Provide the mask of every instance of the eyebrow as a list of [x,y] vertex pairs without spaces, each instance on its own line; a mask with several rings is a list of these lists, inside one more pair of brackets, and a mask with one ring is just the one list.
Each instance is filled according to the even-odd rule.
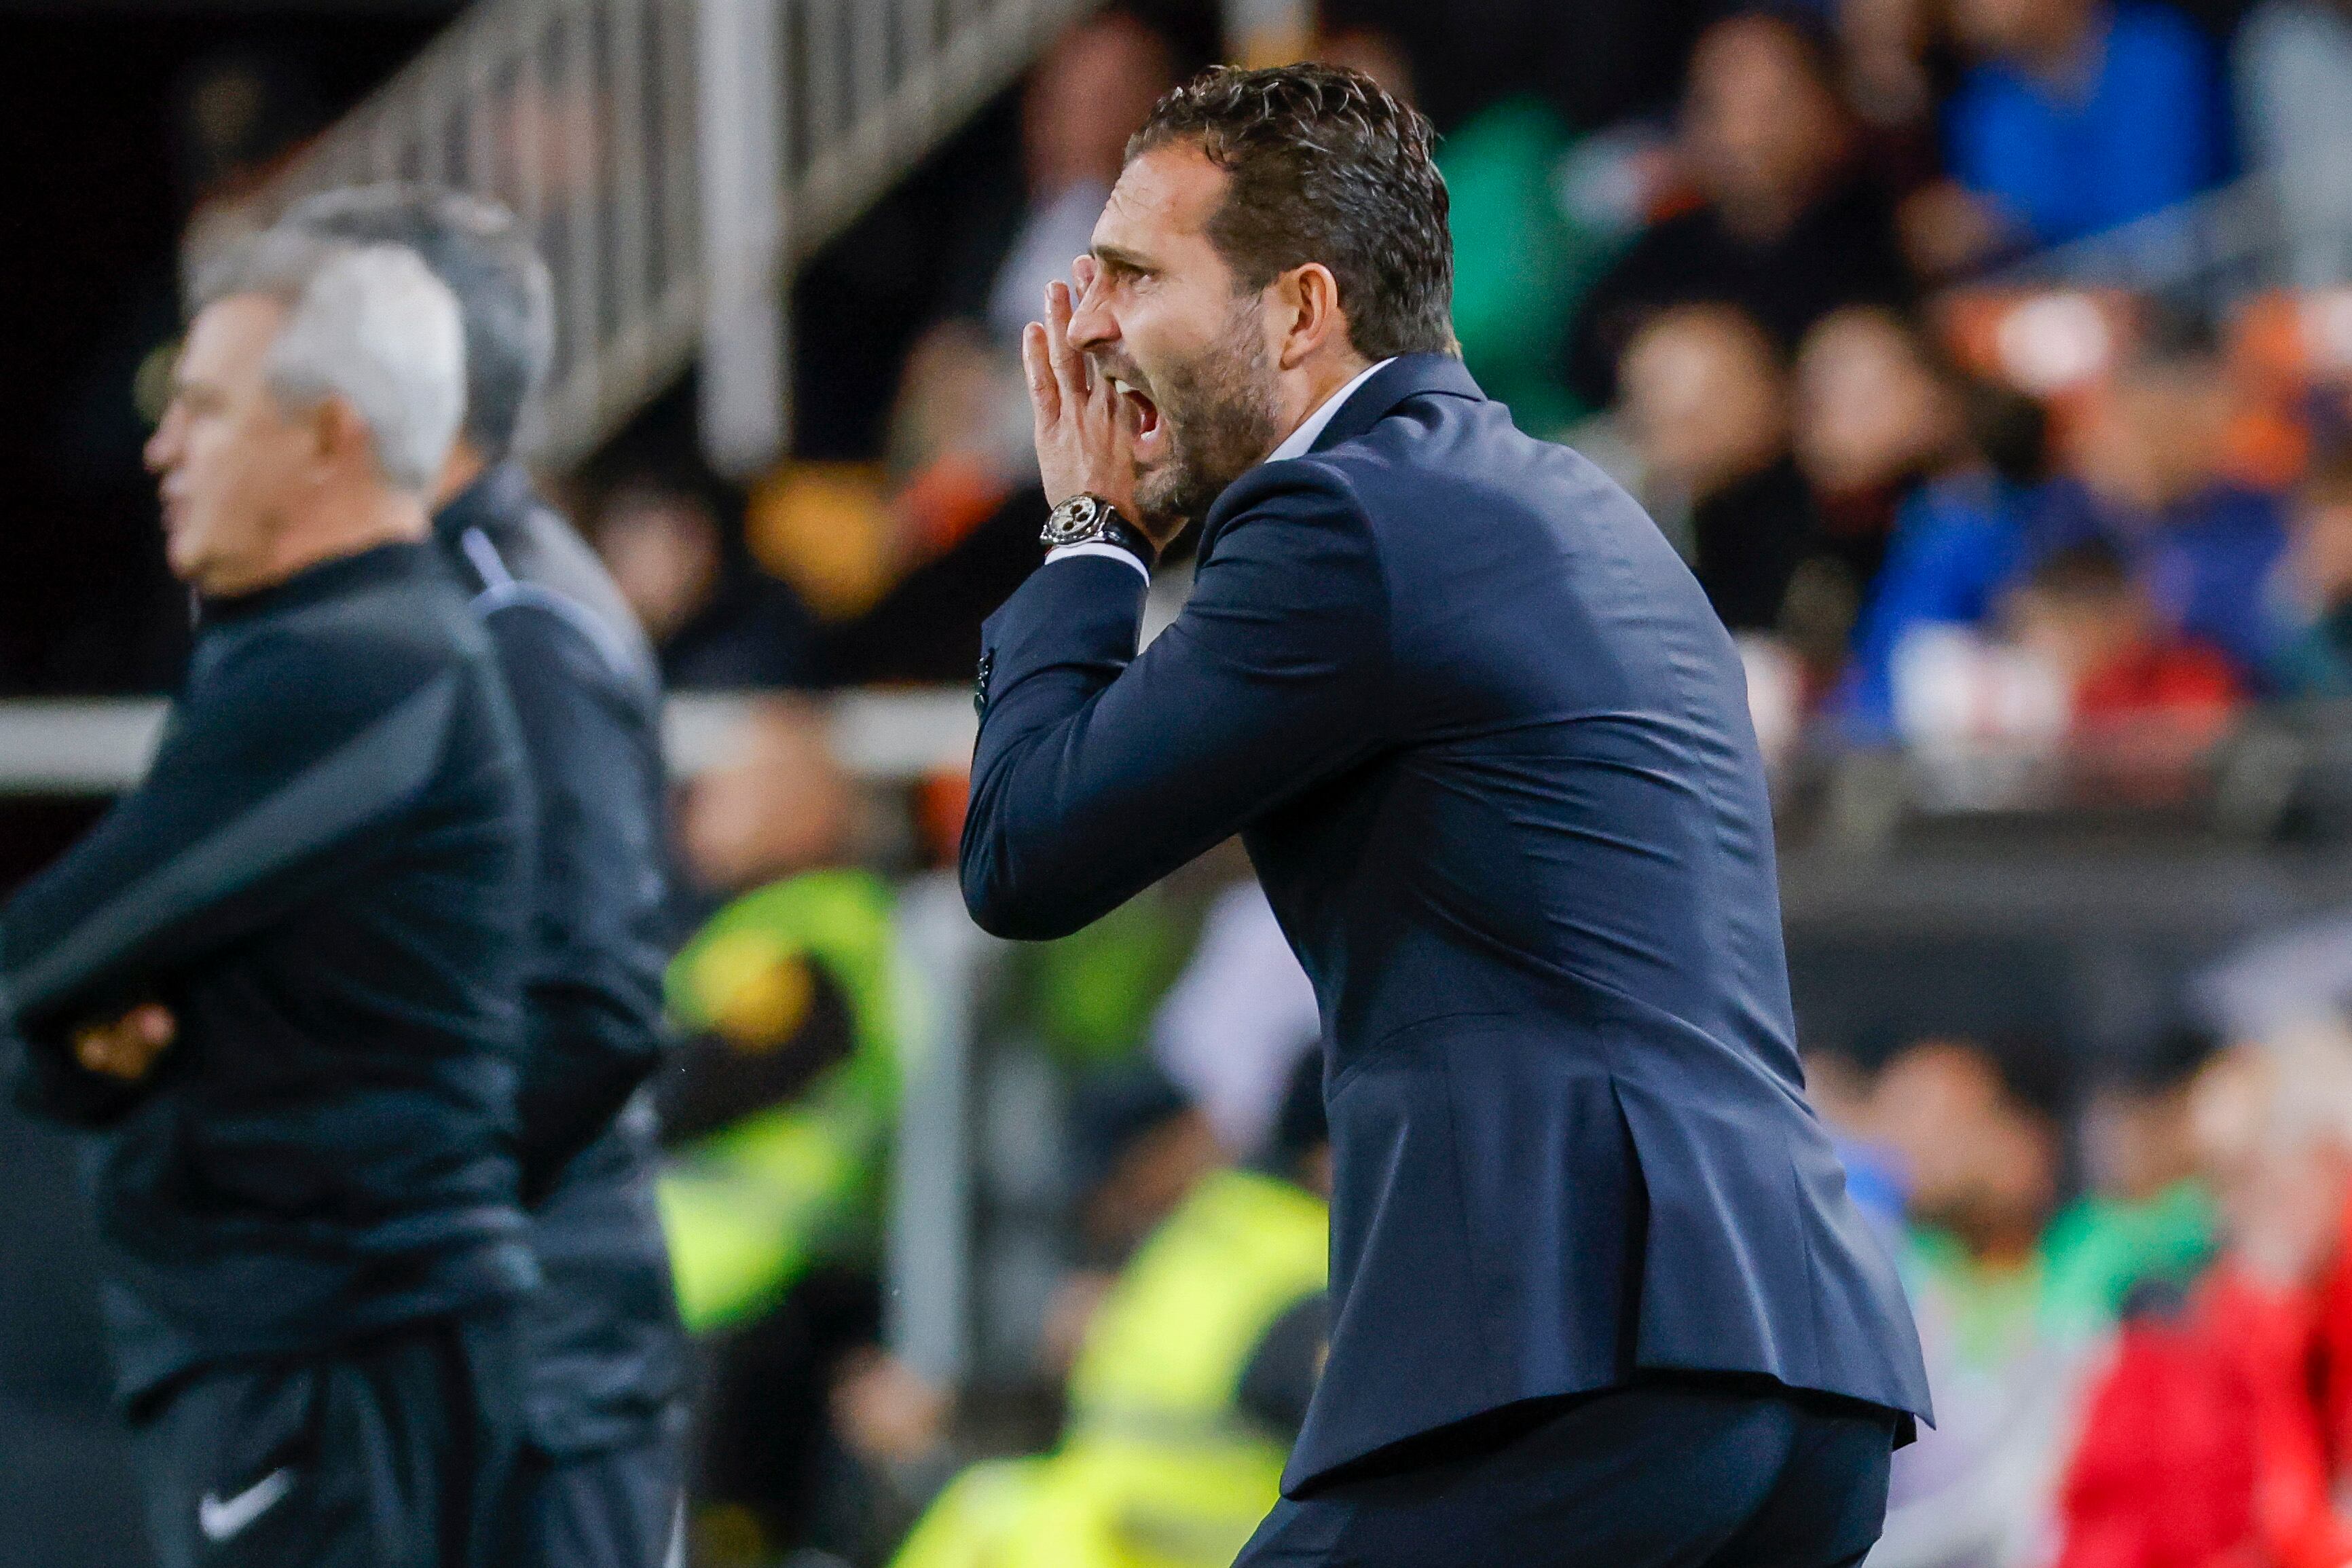
[[1147,273],[1158,270],[1156,265],[1148,258],[1116,246],[1098,245],[1092,247],[1092,254],[1099,264],[1115,272]]

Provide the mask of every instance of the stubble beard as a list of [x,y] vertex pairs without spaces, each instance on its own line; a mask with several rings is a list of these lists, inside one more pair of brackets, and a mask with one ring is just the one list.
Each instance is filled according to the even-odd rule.
[[1142,525],[1156,538],[1166,540],[1203,517],[1228,486],[1269,454],[1280,440],[1276,386],[1253,298],[1237,307],[1223,333],[1199,355],[1165,371],[1153,390],[1160,415],[1170,434],[1170,457],[1139,476],[1136,497]]

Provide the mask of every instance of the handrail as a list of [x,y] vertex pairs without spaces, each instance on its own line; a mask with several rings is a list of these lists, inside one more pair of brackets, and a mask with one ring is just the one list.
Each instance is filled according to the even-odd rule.
[[724,27],[748,16],[776,54],[748,77],[730,68],[728,85],[766,80],[774,97],[772,168],[782,170],[770,286],[824,245],[1025,65],[1051,36],[1094,0],[479,0],[397,76],[326,132],[257,196],[254,215],[264,222],[302,196],[326,188],[395,178],[448,183],[503,201],[530,225],[554,274],[559,320],[556,358],[529,444],[538,460],[556,469],[576,464],[685,368],[698,350],[716,257],[705,244],[706,129],[697,120],[715,36],[726,65]]
[[[165,705],[159,699],[0,700],[0,797],[107,795],[126,789],[143,774],[163,726]],[[832,749],[850,773],[871,783],[903,783],[965,767],[977,728],[969,691],[956,687],[845,691],[824,702]],[[665,740],[673,773],[687,778],[726,760],[756,697],[696,694],[669,698],[665,714]]]

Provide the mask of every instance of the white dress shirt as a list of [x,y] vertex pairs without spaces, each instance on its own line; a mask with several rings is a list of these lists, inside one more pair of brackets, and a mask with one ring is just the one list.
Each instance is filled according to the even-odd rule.
[[[1265,460],[1268,462],[1289,460],[1306,455],[1347,401],[1373,375],[1393,361],[1390,358],[1369,366],[1318,405]],[[1046,556],[1047,565],[1065,559],[1094,555],[1107,556],[1130,564],[1150,580],[1150,568],[1134,554],[1107,541],[1092,540],[1054,548]]]

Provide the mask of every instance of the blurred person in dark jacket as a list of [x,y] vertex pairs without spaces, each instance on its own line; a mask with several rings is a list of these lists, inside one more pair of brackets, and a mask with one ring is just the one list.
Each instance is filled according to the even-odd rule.
[[667,1557],[680,1497],[684,1347],[652,1186],[654,1115],[635,1092],[663,1057],[665,792],[658,669],[619,591],[572,527],[538,496],[514,452],[519,429],[552,353],[553,311],[547,270],[510,214],[478,199],[425,187],[387,185],[324,193],[296,207],[287,223],[324,236],[411,246],[454,292],[465,320],[467,376],[467,416],[439,480],[434,533],[488,632],[520,719],[540,831],[524,1022],[527,1051],[520,1103],[525,1194],[545,1282],[522,1319],[532,1360],[531,1563],[552,1568],[655,1568]]
[[1823,520],[1825,542],[1850,571],[1856,592],[1866,591],[1882,565],[1895,517],[1933,479],[1969,465],[1971,457],[1964,398],[1958,382],[1908,320],[1884,307],[1847,307],[1826,317],[1805,335],[1795,356],[1792,444]]
[[1651,320],[1630,343],[1622,369],[1623,414],[1646,469],[1647,501],[1664,520],[1685,509],[1689,535],[1685,552],[1719,619],[1733,632],[1773,632],[1782,626],[1791,583],[1818,544],[1821,526],[1790,447],[1788,372],[1766,334],[1751,319],[1728,305],[1679,307]]
[[210,275],[147,460],[161,476],[168,559],[200,597],[195,657],[149,773],[86,840],[0,909],[0,998],[25,1047],[14,1077],[20,1103],[46,1117],[109,1131],[97,1164],[108,1272],[103,1291],[121,1394],[142,1452],[150,1537],[167,1568],[206,1563],[433,1568],[514,1562],[510,1526],[526,1393],[513,1306],[536,1285],[514,1142],[533,842],[525,756],[493,648],[429,535],[428,498],[462,415],[466,371],[458,306],[412,252],[274,234]]
[[1722,301],[1746,309],[1785,353],[1814,322],[1838,307],[1857,303],[1902,304],[1913,292],[1888,200],[1862,176],[1854,157],[1854,123],[1839,93],[1834,53],[1815,27],[1791,14],[1749,9],[1716,23],[1701,37],[1690,67],[1681,123],[1681,140],[1699,198],[1696,207],[1654,224],[1618,261],[1586,298],[1568,350],[1568,382],[1592,407],[1612,402],[1619,358],[1649,317],[1678,303]]
[[791,588],[761,570],[725,519],[726,509],[709,484],[642,475],[621,482],[602,501],[591,528],[595,549],[658,656],[663,680],[672,691],[722,691],[803,687],[814,682],[815,622]]

